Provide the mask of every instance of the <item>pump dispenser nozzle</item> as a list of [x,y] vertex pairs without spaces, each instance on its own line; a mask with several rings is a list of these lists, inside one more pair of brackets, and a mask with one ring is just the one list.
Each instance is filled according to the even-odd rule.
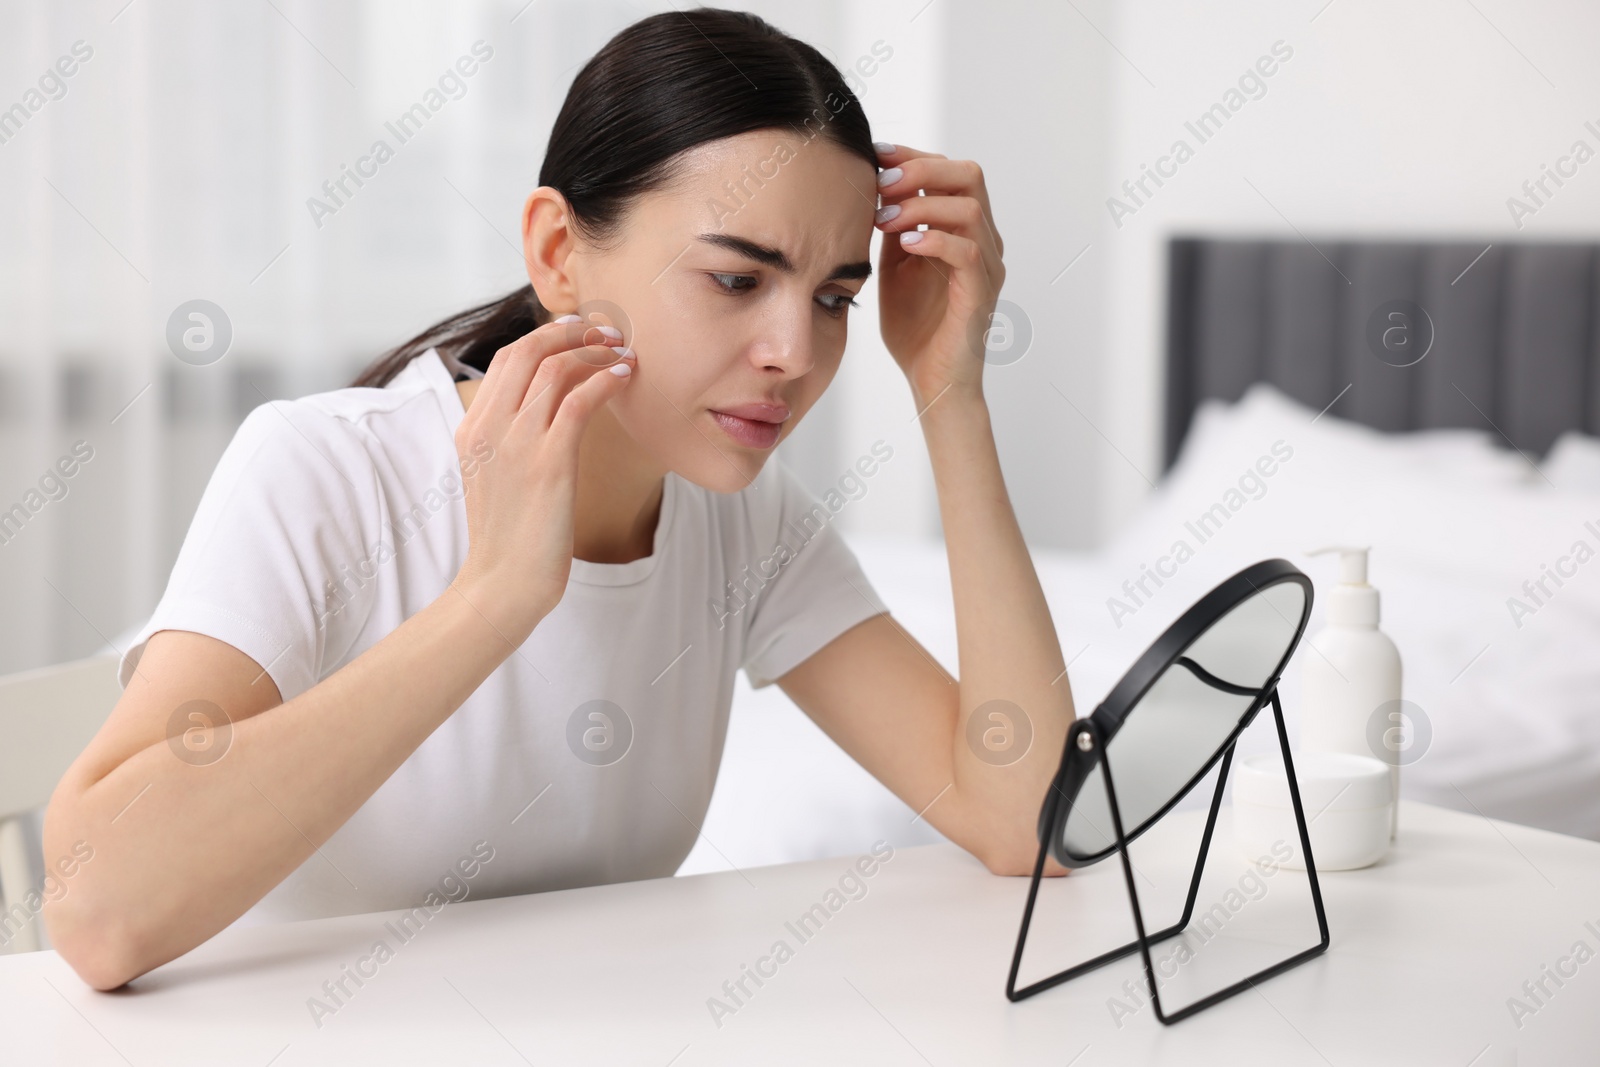
[[1326,546],[1306,553],[1313,556],[1336,552],[1340,554],[1340,582],[1332,589],[1329,599],[1329,617],[1336,625],[1376,626],[1379,620],[1379,604],[1378,591],[1367,582],[1368,554],[1370,546]]
[[1342,584],[1367,585],[1367,570],[1369,546],[1328,546],[1308,551],[1307,555],[1315,556],[1335,552],[1340,553],[1341,571],[1341,579]]

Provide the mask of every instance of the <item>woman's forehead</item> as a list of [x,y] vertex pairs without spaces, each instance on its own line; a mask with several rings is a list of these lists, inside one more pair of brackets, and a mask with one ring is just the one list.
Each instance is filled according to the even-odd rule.
[[670,233],[681,249],[688,243],[709,246],[700,236],[724,233],[760,246],[782,250],[797,268],[810,271],[820,259],[827,259],[830,272],[836,261],[867,259],[876,204],[875,168],[863,159],[822,138],[809,141],[778,131],[754,131],[688,152],[676,179],[656,195],[641,199],[639,219],[657,234]]

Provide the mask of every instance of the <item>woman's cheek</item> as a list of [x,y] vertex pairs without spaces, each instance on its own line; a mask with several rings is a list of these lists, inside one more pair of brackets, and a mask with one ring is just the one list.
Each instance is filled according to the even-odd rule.
[[609,406],[626,432],[642,445],[659,448],[667,444],[678,429],[693,432],[683,416],[690,413],[687,404],[675,397],[665,395],[671,384],[654,381],[647,355],[639,354],[636,358],[636,368],[629,386],[611,400]]

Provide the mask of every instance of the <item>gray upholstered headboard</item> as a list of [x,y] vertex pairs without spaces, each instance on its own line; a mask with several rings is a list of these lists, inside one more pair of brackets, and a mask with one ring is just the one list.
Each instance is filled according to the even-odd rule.
[[[1319,411],[1346,389],[1330,413],[1386,431],[1442,427],[1495,428],[1535,459],[1567,428],[1600,434],[1600,245],[1579,243],[1413,242],[1250,240],[1177,237],[1169,245],[1164,461],[1170,468],[1198,403],[1204,398],[1237,399],[1249,384],[1262,379]],[[1413,341],[1420,343],[1430,321],[1433,339],[1423,359],[1405,367],[1392,354],[1380,359],[1370,340],[1377,317],[1388,319],[1392,301],[1409,301],[1423,310]]]

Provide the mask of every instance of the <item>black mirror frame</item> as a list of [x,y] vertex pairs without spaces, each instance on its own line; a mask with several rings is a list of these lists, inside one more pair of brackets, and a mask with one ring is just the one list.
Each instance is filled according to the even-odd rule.
[[[1302,636],[1309,617],[1314,591],[1310,578],[1285,559],[1269,559],[1252,565],[1221,582],[1187,610],[1152,643],[1088,717],[1108,745],[1130,713],[1169,668],[1182,664],[1210,685],[1243,695],[1256,695],[1258,691],[1231,686],[1213,677],[1183,654],[1234,607],[1272,585],[1290,581],[1302,586],[1306,606],[1282,657],[1260,691],[1260,699],[1248,709],[1226,739],[1181,789],[1126,837],[1131,843],[1175,806],[1205,777],[1265,704]],[[1069,868],[1089,866],[1106,858],[1116,849],[1115,843],[1094,854],[1079,857],[1067,851],[1061,835],[1067,813],[1105,748],[1090,753],[1076,747],[1076,736],[1069,736],[1053,787],[1062,800],[1060,825],[1048,834],[1045,824],[1050,805],[1042,803],[1038,827],[1039,840],[1049,840],[1052,858]]]
[[[1245,568],[1218,585],[1187,610],[1146,650],[1089,717],[1074,722],[1067,736],[1060,767],[1044,799],[1037,829],[1040,845],[1006,986],[1007,999],[1016,1002],[1139,950],[1142,957],[1154,1011],[1162,1024],[1171,1024],[1323,953],[1331,942],[1277,686],[1309,620],[1313,593],[1311,579],[1285,559],[1269,559]],[[1272,707],[1320,935],[1319,943],[1174,1012],[1163,1010],[1149,946],[1183,932],[1191,918],[1238,737],[1268,702]],[[1128,833],[1123,826],[1107,752],[1108,743],[1144,694],[1167,669],[1181,664],[1210,686],[1255,698],[1226,739],[1195,774],[1167,803]],[[1047,854],[1068,867],[1085,867],[1113,853],[1119,853],[1138,938],[1133,941],[1019,989],[1016,982]],[[1307,598],[1294,634],[1275,670],[1258,691],[1216,679],[1183,653],[1232,608],[1266,587],[1289,580],[1301,585]],[[1127,845],[1168,813],[1221,759],[1221,766],[1182,915],[1174,925],[1147,935]],[[1111,846],[1088,857],[1066,853],[1061,832],[1074,800],[1096,764],[1101,768],[1116,839]]]

